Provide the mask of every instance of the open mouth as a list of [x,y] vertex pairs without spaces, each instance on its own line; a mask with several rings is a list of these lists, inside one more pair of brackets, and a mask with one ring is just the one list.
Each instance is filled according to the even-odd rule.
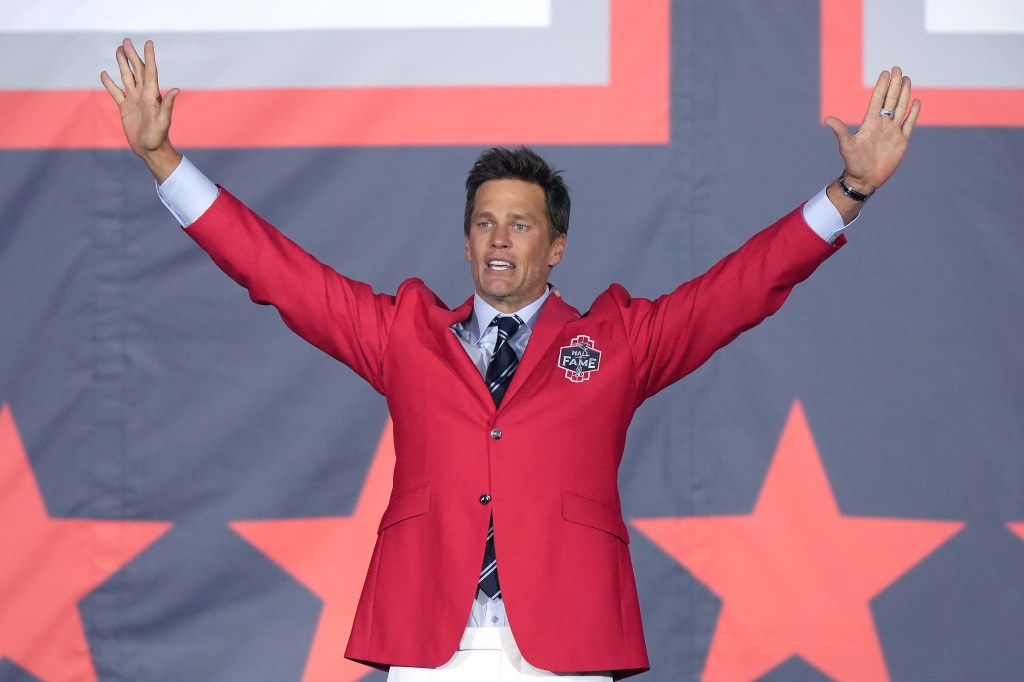
[[503,260],[495,259],[486,261],[488,269],[501,272],[514,270],[516,267],[513,263]]

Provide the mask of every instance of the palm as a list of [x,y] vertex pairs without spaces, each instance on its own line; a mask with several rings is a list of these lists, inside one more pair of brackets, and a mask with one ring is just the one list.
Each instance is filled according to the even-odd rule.
[[126,136],[133,151],[137,153],[143,153],[158,148],[168,134],[168,126],[163,124],[160,119],[160,101],[144,101],[139,97],[124,100],[119,106],[122,123]]
[[[845,173],[847,180],[872,192],[886,182],[900,164],[905,154],[911,133],[920,111],[920,102],[916,100],[910,105],[911,84],[909,78],[904,77],[898,67],[894,67],[891,74],[883,71],[876,84],[864,120],[855,134],[851,135],[842,122],[831,116],[825,121],[834,131],[838,140],[840,153],[846,166]],[[893,113],[892,119],[879,114],[883,109]]]
[[845,162],[848,173],[855,178],[861,178],[873,187],[879,187],[893,174],[903,158],[909,142],[899,128],[876,112],[872,118],[868,118],[849,140],[840,143],[840,153]]

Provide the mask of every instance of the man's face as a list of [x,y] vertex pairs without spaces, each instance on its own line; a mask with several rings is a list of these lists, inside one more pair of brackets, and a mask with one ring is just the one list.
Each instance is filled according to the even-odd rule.
[[477,189],[465,252],[478,295],[498,310],[508,313],[518,310],[540,296],[545,291],[549,270],[560,262],[565,245],[565,235],[559,235],[551,241],[544,190],[538,185],[514,179],[500,179],[485,182]]

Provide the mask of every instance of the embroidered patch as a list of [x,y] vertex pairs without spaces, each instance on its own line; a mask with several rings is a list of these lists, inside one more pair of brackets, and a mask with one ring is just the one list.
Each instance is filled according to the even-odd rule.
[[565,377],[572,382],[578,383],[588,380],[592,372],[597,371],[600,367],[601,352],[594,347],[594,342],[589,336],[580,335],[573,338],[568,346],[561,347],[558,363],[559,367],[565,371]]

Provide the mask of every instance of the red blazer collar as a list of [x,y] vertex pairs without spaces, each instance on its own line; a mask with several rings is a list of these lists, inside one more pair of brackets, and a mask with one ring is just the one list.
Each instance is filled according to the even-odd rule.
[[[466,384],[469,390],[487,411],[495,410],[494,403],[477,368],[469,357],[458,338],[451,330],[452,326],[469,318],[473,308],[473,298],[471,297],[452,311],[441,307],[431,308],[430,330],[446,354],[451,368]],[[538,366],[541,357],[567,323],[580,317],[580,313],[562,300],[560,296],[553,293],[544,303],[519,366],[502,402],[501,409],[513,402],[518,389]]]
[[579,311],[564,302],[559,295],[553,293],[545,302],[541,310],[520,363],[498,410],[505,408],[514,401],[519,388],[538,367],[542,356],[556,339],[559,333],[567,323],[580,317]]

